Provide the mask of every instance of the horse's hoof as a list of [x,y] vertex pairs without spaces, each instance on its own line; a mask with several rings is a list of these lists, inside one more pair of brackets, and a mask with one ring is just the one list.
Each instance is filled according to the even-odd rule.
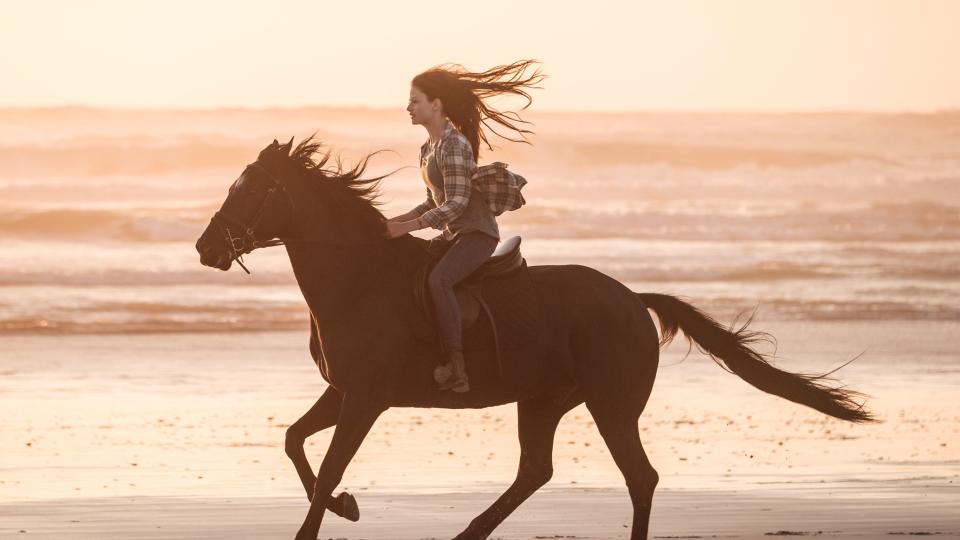
[[317,540],[318,534],[312,534],[306,533],[302,531],[298,531],[297,535],[295,536],[295,540]]
[[355,497],[346,492],[342,492],[336,497],[340,505],[341,513],[341,517],[353,522],[359,521],[360,515],[360,511]]
[[455,540],[482,540],[487,537],[476,531],[471,527],[468,528],[452,539]]
[[451,367],[447,365],[442,365],[436,367],[433,372],[434,379],[438,384],[442,385],[448,382],[453,375],[453,371]]

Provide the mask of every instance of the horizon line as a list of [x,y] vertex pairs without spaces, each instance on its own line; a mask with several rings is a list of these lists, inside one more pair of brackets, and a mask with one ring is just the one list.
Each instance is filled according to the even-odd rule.
[[[861,109],[673,109],[557,109],[550,108],[534,110],[527,108],[526,112],[563,115],[586,115],[591,114],[606,115],[619,114],[642,115],[701,115],[722,114],[745,115],[932,115],[960,113],[960,105],[934,109],[903,109],[893,110]],[[0,113],[19,111],[34,111],[79,110],[113,112],[276,112],[308,110],[356,110],[384,112],[403,108],[365,105],[326,105],[320,104],[306,105],[244,106],[184,106],[174,107],[152,106],[112,106],[77,104],[64,104],[60,105],[40,105],[18,106],[0,105]]]

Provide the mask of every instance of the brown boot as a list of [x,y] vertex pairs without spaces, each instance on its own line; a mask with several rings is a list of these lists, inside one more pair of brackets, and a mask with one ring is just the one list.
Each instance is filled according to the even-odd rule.
[[449,359],[446,365],[436,367],[434,371],[434,378],[439,384],[441,390],[452,390],[457,393],[463,393],[469,391],[469,384],[463,353],[459,351],[452,351],[447,354]]

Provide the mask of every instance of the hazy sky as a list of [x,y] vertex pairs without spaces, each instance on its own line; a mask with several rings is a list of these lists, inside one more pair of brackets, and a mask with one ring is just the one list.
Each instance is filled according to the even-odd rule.
[[705,0],[536,2],[459,0],[368,1],[89,1],[0,0],[0,106],[79,105],[134,107],[256,107],[318,105],[405,106],[411,76],[432,65],[453,60],[476,70],[530,56],[542,60],[549,78],[536,97],[536,108],[572,110],[929,110],[960,107],[960,0]]

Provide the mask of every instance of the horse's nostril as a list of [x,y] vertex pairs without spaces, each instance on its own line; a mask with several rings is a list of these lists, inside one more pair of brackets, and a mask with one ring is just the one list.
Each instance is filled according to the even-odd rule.
[[221,262],[221,258],[209,250],[206,250],[200,254],[200,261],[202,265],[216,267]]

